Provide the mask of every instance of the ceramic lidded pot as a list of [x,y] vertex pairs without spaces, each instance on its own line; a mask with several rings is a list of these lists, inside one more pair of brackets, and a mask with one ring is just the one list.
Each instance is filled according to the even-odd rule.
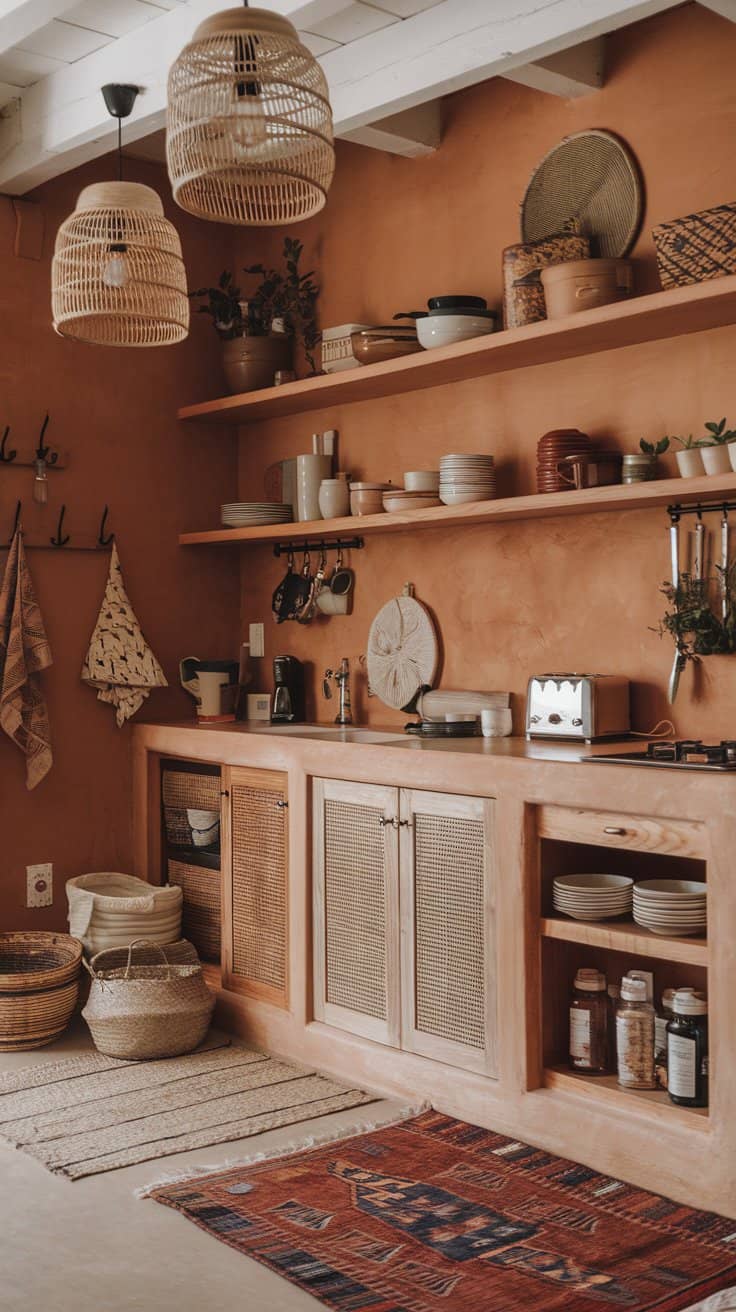
[[344,517],[350,514],[350,493],[347,481],[343,478],[336,478],[332,479],[323,479],[320,485],[318,498],[320,511],[324,519],[330,519]]

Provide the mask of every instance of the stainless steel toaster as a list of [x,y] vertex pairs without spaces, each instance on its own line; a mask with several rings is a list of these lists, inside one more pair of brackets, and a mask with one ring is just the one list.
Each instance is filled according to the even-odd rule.
[[623,736],[630,731],[629,680],[623,677],[594,674],[565,673],[534,676],[529,680],[527,694],[526,737],[582,740],[589,742],[610,737]]

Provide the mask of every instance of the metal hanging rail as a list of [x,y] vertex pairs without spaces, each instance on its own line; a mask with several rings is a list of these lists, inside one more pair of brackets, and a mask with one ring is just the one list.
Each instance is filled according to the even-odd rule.
[[273,554],[277,557],[286,554],[321,553],[319,552],[356,550],[363,549],[365,543],[361,537],[330,540],[307,540],[288,542],[279,542],[273,545]]
[[704,514],[713,513],[724,515],[736,510],[736,501],[727,501],[699,502],[688,504],[673,503],[667,506],[667,513],[673,523],[677,522],[682,515],[694,514],[700,517]]

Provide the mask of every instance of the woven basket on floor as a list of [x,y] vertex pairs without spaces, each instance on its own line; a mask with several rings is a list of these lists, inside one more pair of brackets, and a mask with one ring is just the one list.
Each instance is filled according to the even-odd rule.
[[167,962],[165,947],[160,946],[162,965],[133,965],[133,952],[138,945],[152,946],[145,939],[129,945],[126,967],[106,968],[106,953],[99,953],[87,967],[92,977],[89,999],[82,1013],[90,1029],[96,1048],[105,1055],[128,1060],[141,1060],[177,1056],[193,1050],[205,1037],[211,1020],[215,999],[208,989],[199,965],[174,965]]
[[71,932],[82,941],[88,955],[92,956],[108,948],[125,946],[142,937],[154,942],[165,943],[177,941],[181,936],[182,893],[178,887],[152,885],[134,876],[117,872],[97,872],[76,877],[67,881],[66,887],[69,906],[69,924]]
[[51,1042],[65,1030],[71,1019],[77,1001],[83,944],[68,935],[45,932],[19,932],[0,934],[0,1051],[20,1051],[33,1049]]

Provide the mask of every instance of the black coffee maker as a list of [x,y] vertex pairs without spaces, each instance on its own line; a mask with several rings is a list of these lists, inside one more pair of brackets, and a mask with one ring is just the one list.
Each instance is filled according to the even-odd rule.
[[275,657],[273,662],[274,684],[273,706],[271,716],[271,723],[290,723],[303,722],[305,717],[304,678],[304,668],[301,662],[293,656],[284,655]]

